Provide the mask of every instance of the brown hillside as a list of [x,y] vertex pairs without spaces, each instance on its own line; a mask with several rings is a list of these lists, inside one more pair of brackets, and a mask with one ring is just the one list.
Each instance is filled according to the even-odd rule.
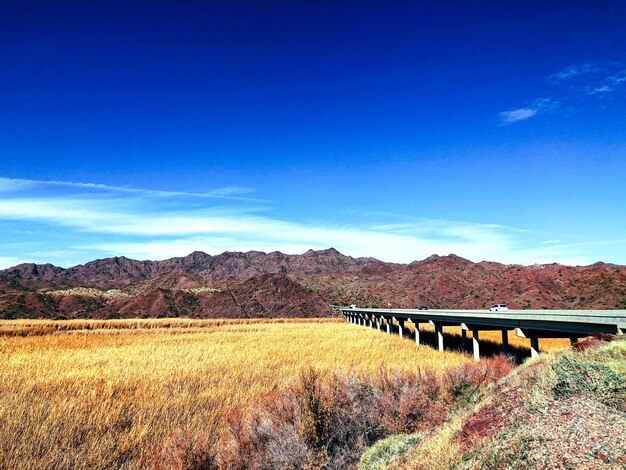
[[572,267],[555,264],[531,266],[511,265],[489,262],[475,263],[457,256],[452,255],[441,257],[436,256],[398,268],[386,275],[364,276],[348,276],[344,275],[313,278],[300,278],[304,285],[318,292],[332,303],[357,303],[361,305],[404,307],[408,308],[423,305],[433,308],[485,308],[496,302],[508,302],[512,308],[532,308],[613,309],[626,308],[626,267],[601,263],[585,267]]
[[513,308],[536,308],[607,309],[626,308],[626,267],[602,263],[579,267],[555,264],[528,266],[485,262],[475,263],[454,255],[432,257],[406,265],[383,262],[372,258],[352,258],[332,249],[317,251],[310,250],[301,255],[288,255],[278,252],[228,252],[213,256],[201,252],[162,261],[137,261],[122,257],[104,259],[65,269],[50,265],[23,264],[0,272],[0,316],[5,318],[26,317],[43,317],[54,318],[136,316],[253,317],[330,315],[328,304],[355,304],[367,306],[415,307],[422,304],[434,308],[485,308],[495,302],[508,302]]

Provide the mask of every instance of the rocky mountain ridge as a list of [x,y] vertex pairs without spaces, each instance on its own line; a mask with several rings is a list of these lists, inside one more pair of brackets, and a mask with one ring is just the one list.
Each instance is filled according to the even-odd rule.
[[626,308],[626,266],[598,263],[588,266],[573,267],[556,264],[528,266],[483,262],[475,263],[455,255],[433,256],[407,264],[388,263],[372,258],[352,258],[332,249],[289,255],[278,252],[227,252],[214,256],[201,252],[160,261],[141,261],[120,257],[102,259],[65,269],[49,264],[23,264],[0,271],[0,318],[153,317],[164,316],[217,317],[283,316],[287,317],[332,316],[329,304],[355,304],[371,306],[413,307],[427,305],[432,308],[484,308],[494,302],[508,302],[513,308]]
[[261,274],[279,274],[295,276],[305,276],[328,275],[335,273],[349,274],[366,273],[372,274],[388,272],[398,265],[384,262],[371,258],[355,258],[341,254],[336,249],[318,250],[310,250],[301,255],[289,255],[278,252],[265,253],[257,251],[241,252],[225,252],[215,256],[196,251],[184,257],[176,257],[160,261],[140,261],[122,257],[100,259],[65,269],[48,264],[40,265],[29,263],[23,264],[0,271],[0,276],[18,283],[23,287],[38,288],[63,288],[77,286],[85,286],[103,288],[123,288],[161,275],[179,271],[187,271],[197,274],[206,282],[223,282],[235,279],[245,279]]

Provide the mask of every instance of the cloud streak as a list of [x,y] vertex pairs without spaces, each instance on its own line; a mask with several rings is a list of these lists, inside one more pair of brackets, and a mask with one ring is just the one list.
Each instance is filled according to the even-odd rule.
[[559,103],[547,98],[542,98],[534,101],[530,106],[506,111],[499,113],[499,116],[501,120],[501,125],[507,125],[512,124],[529,119],[535,116],[539,113],[542,113],[548,111],[553,110],[559,106]]
[[[552,87],[549,91],[554,97],[536,99],[530,104],[498,113],[500,120],[500,125],[509,125],[530,119],[547,112],[562,109],[571,110],[597,99],[604,99],[626,91],[626,66],[618,63],[613,63],[598,65],[588,62],[571,65],[547,77],[546,82]],[[561,106],[563,102],[565,107]]]
[[242,195],[253,193],[255,189],[245,187],[231,186],[219,188],[206,192],[189,192],[143,189],[124,186],[118,186],[94,183],[70,182],[66,181],[46,180],[16,179],[4,178],[0,177],[0,192],[10,192],[18,190],[25,190],[46,187],[59,187],[64,188],[125,194],[133,194],[145,196],[169,198],[174,197],[208,198],[217,199],[228,199],[244,201],[263,202],[268,202],[261,199],[246,197]]
[[[503,225],[401,217],[399,223],[377,223],[371,220],[352,225],[331,224],[323,222],[307,224],[260,214],[258,205],[247,199],[230,206],[216,206],[213,198],[187,193],[156,192],[134,189],[121,197],[117,187],[64,183],[62,194],[50,190],[54,183],[11,179],[0,179],[0,187],[5,188],[0,199],[0,221],[19,225],[24,232],[34,224],[43,224],[52,228],[43,232],[56,240],[45,249],[40,246],[31,247],[31,251],[0,257],[0,266],[27,259],[38,262],[49,262],[45,254],[62,253],[64,260],[83,262],[96,257],[120,255],[143,259],[161,259],[185,255],[196,250],[216,254],[224,251],[277,250],[289,253],[301,253],[307,250],[334,247],[351,256],[373,256],[386,261],[408,262],[435,254],[454,253],[474,261],[489,260],[526,264],[559,261],[584,263],[587,259],[568,252],[564,243],[557,250],[538,241],[535,250],[528,249],[529,232]],[[59,243],[60,236],[72,242]]]
[[551,75],[547,79],[548,83],[557,84],[590,75],[602,72],[602,69],[596,65],[589,62],[571,65]]
[[599,82],[585,87],[585,91],[590,95],[605,95],[626,89],[626,69],[622,70],[619,70],[613,74],[604,78]]
[[394,261],[409,261],[435,253],[459,253],[472,258],[488,258],[497,246],[504,250],[507,243],[507,229],[495,226],[444,221],[426,221],[412,225],[382,226],[373,225],[343,226],[324,224],[304,224],[247,213],[231,214],[209,208],[204,208],[191,211],[174,209],[159,213],[149,210],[137,201],[125,201],[126,210],[121,208],[119,202],[85,199],[41,198],[19,198],[0,201],[0,219],[44,223],[84,232],[131,237],[135,240],[112,243],[106,242],[78,246],[112,255],[121,253],[152,258],[162,258],[181,255],[197,249],[213,251],[252,249],[305,251],[310,248],[325,248],[332,246],[355,256],[375,256]]
[[530,118],[536,115],[538,111],[537,109],[527,108],[520,108],[502,112],[501,111],[500,116],[504,124],[510,124],[525,120]]

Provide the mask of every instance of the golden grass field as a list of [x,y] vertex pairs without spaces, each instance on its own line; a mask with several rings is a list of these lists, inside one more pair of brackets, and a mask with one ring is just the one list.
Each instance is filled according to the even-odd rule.
[[[293,380],[302,368],[311,366],[319,370],[342,372],[371,372],[383,365],[392,370],[412,371],[429,369],[437,372],[471,360],[468,355],[451,352],[440,353],[427,346],[417,348],[412,341],[334,320],[204,320],[162,319],[158,320],[64,321],[42,321],[32,320],[0,321],[0,468],[102,468],[142,466],[146,458],[165,451],[174,442],[207,443],[225,430],[221,416],[231,407],[251,405],[259,397]],[[542,342],[543,349],[567,348],[567,341]],[[485,333],[480,339],[498,338],[499,333]],[[526,344],[527,340],[511,338],[511,344]]]

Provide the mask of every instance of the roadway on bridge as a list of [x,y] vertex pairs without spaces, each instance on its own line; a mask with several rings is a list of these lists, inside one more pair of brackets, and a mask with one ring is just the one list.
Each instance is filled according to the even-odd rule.
[[531,354],[536,355],[539,351],[539,338],[569,338],[574,341],[581,337],[602,333],[620,335],[626,333],[626,310],[511,310],[495,312],[479,310],[434,309],[430,310],[406,309],[387,309],[353,308],[349,307],[340,309],[349,322],[365,325],[369,322],[369,327],[376,327],[380,330],[383,324],[388,333],[394,332],[396,322],[398,326],[398,333],[402,336],[404,332],[404,321],[415,323],[415,340],[419,345],[419,323],[428,323],[434,326],[437,333],[439,350],[443,350],[443,328],[447,326],[460,326],[462,330],[462,340],[464,345],[466,340],[466,331],[472,331],[474,356],[477,360],[479,356],[479,330],[501,330],[505,351],[508,347],[507,334],[508,330],[514,330],[516,335],[530,339]]

